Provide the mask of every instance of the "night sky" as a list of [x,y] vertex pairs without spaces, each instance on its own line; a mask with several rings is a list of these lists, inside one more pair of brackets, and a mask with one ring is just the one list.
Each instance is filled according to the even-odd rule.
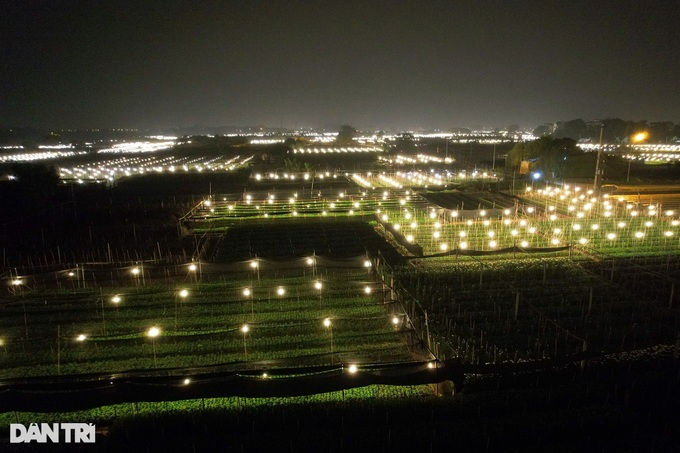
[[25,126],[56,128],[163,128],[190,126],[262,125],[290,127],[333,127],[347,123],[364,130],[469,127],[503,127],[513,123],[532,128],[547,121],[617,117],[632,120],[680,120],[680,2],[674,1],[431,1],[352,2],[230,1],[45,1],[19,0],[2,3],[0,18],[0,127]]

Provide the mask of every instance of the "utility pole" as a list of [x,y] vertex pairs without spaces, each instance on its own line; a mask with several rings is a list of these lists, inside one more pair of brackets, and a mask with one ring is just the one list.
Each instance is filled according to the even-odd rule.
[[593,190],[596,191],[599,189],[600,179],[600,165],[602,152],[602,148],[604,123],[602,123],[600,132],[599,141],[599,145],[597,155],[596,165],[594,179]]

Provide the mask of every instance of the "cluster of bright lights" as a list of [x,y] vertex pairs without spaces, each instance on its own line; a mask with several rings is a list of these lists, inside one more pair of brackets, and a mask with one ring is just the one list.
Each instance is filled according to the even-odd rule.
[[356,173],[352,175],[352,178],[355,183],[361,187],[368,188],[373,188],[374,186],[366,179],[360,175]]
[[38,149],[59,150],[68,149],[72,149],[76,148],[72,145],[62,144],[58,144],[60,145],[40,145],[39,144]]
[[43,151],[39,152],[29,152],[14,154],[0,155],[0,163],[9,162],[28,162],[35,161],[59,159],[85,154],[85,151]]
[[342,147],[314,148],[302,148],[294,149],[293,152],[295,154],[331,154],[354,153],[382,152],[382,149],[378,147],[365,146],[363,147]]
[[250,138],[249,143],[253,145],[268,145],[282,143],[286,140],[282,138],[274,139],[263,139],[257,138],[259,139],[251,139]]
[[526,213],[541,215],[549,214],[552,221],[558,217],[554,214],[560,209],[565,210],[577,219],[602,217],[609,218],[647,216],[652,217],[664,215],[673,216],[673,211],[666,211],[662,213],[655,205],[647,205],[646,211],[642,211],[634,204],[626,201],[623,197],[615,198],[606,193],[598,198],[592,189],[583,189],[577,186],[573,187],[567,185],[561,188],[556,187],[534,190],[527,186],[525,197],[530,198],[542,198],[537,204],[543,207],[542,211],[530,206],[526,208]]
[[416,156],[419,162],[421,162],[427,164],[432,162],[437,163],[446,163],[446,164],[455,162],[454,161],[454,159],[449,157],[442,158],[434,156],[423,154],[419,154]]
[[[600,147],[599,143],[582,143],[580,142],[576,144],[580,148],[585,151],[599,151]],[[616,151],[619,147],[619,145],[603,143],[601,147],[603,151],[608,152]]]
[[173,142],[177,141],[178,137],[177,136],[163,135],[149,135],[151,136],[146,136],[145,138],[153,140],[164,141],[173,141]]
[[[175,306],[175,330],[170,329],[166,321],[155,322],[132,328],[134,332],[126,332],[125,337],[143,338],[149,345],[149,356],[153,355],[153,366],[165,365],[168,345],[162,340],[184,334],[177,327],[177,311],[181,300],[194,297],[195,291],[179,286],[170,291],[161,289],[151,294],[162,294],[161,298],[174,298]],[[255,300],[265,300],[293,298],[308,297],[312,293],[321,300],[329,294],[326,290],[327,281],[315,275],[312,279],[291,287],[286,286],[286,279],[269,286],[243,286],[235,288],[236,296],[243,303],[247,299],[253,307]],[[219,329],[219,333],[227,332],[243,341],[243,349],[246,360],[250,351],[247,347],[257,350],[261,344],[256,341],[272,332],[261,332],[261,336],[252,336],[258,332],[260,324],[253,314],[253,318],[239,320],[237,324],[223,326]],[[104,310],[111,310],[121,314],[131,307],[140,295],[112,293],[107,295],[99,294],[97,305],[101,302],[102,316],[102,333],[104,336]],[[330,335],[331,353],[333,355],[333,332],[337,327],[340,331],[344,328],[343,319],[349,324],[360,318],[350,315],[346,318],[325,314],[319,319],[315,319],[316,328],[320,330],[324,329]],[[81,330],[72,330],[62,337],[79,344],[78,348],[95,347],[103,337],[91,336],[92,330],[88,327]],[[381,286],[366,282],[364,277],[360,277],[350,291],[366,300],[374,298],[376,293],[380,291]],[[392,313],[384,319],[395,331],[399,331],[406,322],[407,316],[403,313]],[[364,269],[361,273],[365,275],[366,270],[371,274],[374,263],[368,255],[354,263],[357,270]],[[125,270],[128,276],[141,277],[150,264],[128,266]],[[200,270],[200,263],[188,262],[180,266],[182,272]],[[338,288],[331,288],[336,292],[347,293],[347,278],[338,279]],[[242,263],[246,270],[248,265],[255,268],[264,263],[262,259],[256,258]],[[351,362],[349,366],[344,364],[343,371],[353,374],[358,373],[360,366]],[[300,261],[316,267],[316,255],[304,257]],[[193,381],[193,376],[177,378],[177,384],[190,385]],[[60,272],[59,275],[77,274],[82,269],[78,265],[73,273],[69,268]],[[202,200],[201,204],[209,206],[213,204],[212,199]],[[211,335],[218,332],[211,326],[205,333]],[[22,284],[23,280],[15,276],[14,285]],[[5,339],[0,337],[0,347],[4,346]],[[334,278],[330,277],[328,285],[333,286]],[[164,347],[158,356],[155,348]],[[143,299],[156,298],[148,293]],[[342,350],[343,356],[349,353],[349,350]],[[262,378],[268,378],[267,373],[261,373]],[[326,307],[332,308],[332,304]]]
[[534,206],[520,206],[519,210],[504,209],[501,219],[491,215],[483,209],[478,211],[476,218],[461,218],[459,210],[447,211],[444,215],[428,208],[416,207],[392,212],[394,207],[382,210],[380,214],[383,222],[391,222],[392,228],[409,243],[417,242],[431,253],[439,253],[457,249],[493,250],[514,246],[544,248],[576,244],[607,248],[636,247],[643,244],[647,247],[662,247],[668,240],[676,235],[680,221],[674,218],[676,211],[663,209],[653,204],[640,209],[622,199],[615,199],[607,194],[597,197],[591,189],[565,186],[528,191],[526,197],[536,201]]
[[109,148],[105,148],[98,151],[98,153],[112,153],[116,154],[121,153],[144,153],[161,151],[172,148],[175,144],[175,140],[167,140],[167,141],[139,142],[127,142],[116,144]]
[[[632,143],[625,145],[620,145],[604,144],[602,147],[603,151],[610,152],[620,152],[623,148],[626,152],[623,157],[630,160],[637,160],[647,162],[672,162],[680,160],[680,145],[676,144],[655,144],[635,143],[633,142],[643,140],[646,138],[643,134],[640,138],[636,136],[631,138]],[[579,143],[577,146],[586,151],[597,151],[600,145],[596,143]]]
[[[196,209],[192,210],[192,218],[197,220],[211,218],[228,217],[233,219],[246,215],[251,218],[253,214],[259,217],[268,218],[270,214],[277,216],[321,215],[325,216],[331,213],[335,215],[353,215],[374,213],[376,205],[388,206],[397,203],[396,195],[391,195],[386,191],[372,194],[354,189],[349,191],[326,193],[324,198],[321,190],[317,191],[311,200],[298,198],[298,192],[291,193],[271,192],[260,192],[244,193],[240,200],[228,200],[224,197],[201,201]],[[407,194],[405,199],[400,199],[403,205],[411,196]]]
[[406,172],[399,171],[388,175],[383,172],[376,176],[368,172],[360,183],[361,187],[393,187],[398,188],[410,186],[424,187],[433,186],[442,186],[462,180],[467,179],[497,179],[497,174],[483,171],[475,171],[469,174],[465,172],[461,172],[454,174],[447,170],[442,171],[431,169],[429,171],[419,170],[414,170]]
[[379,160],[395,165],[403,165],[426,164],[434,163],[443,164],[450,164],[456,161],[455,159],[448,157],[442,158],[425,154],[417,154],[415,155],[398,155],[394,157],[383,157],[381,156]]
[[217,171],[231,171],[246,166],[253,156],[241,160],[239,156],[227,159],[222,156],[216,157],[181,157],[169,156],[161,157],[152,155],[145,156],[124,157],[82,164],[70,168],[64,167],[59,168],[61,180],[76,180],[80,182],[94,180],[106,180],[113,181],[120,178],[153,173],[174,173],[178,171],[188,172]]
[[251,177],[257,181],[262,181],[281,180],[279,179],[294,181],[296,180],[307,181],[311,180],[315,178],[322,180],[328,178],[336,179],[339,174],[328,172],[285,172],[279,173],[271,172],[269,173],[256,173]]
[[383,174],[379,174],[377,178],[385,184],[394,188],[396,188],[400,189],[404,186],[398,181],[394,179]]
[[302,135],[309,138],[312,142],[317,143],[321,143],[330,144],[336,141],[338,133],[336,132],[324,132],[326,133],[297,134]]
[[429,185],[442,186],[446,181],[441,173],[433,173],[429,174],[425,172],[419,171],[412,171],[408,172],[396,172],[397,177],[404,179],[408,181],[410,185],[427,187]]
[[645,162],[675,162],[680,160],[680,152],[643,152],[639,154],[627,154],[622,157],[631,160],[637,160]]
[[628,153],[629,156],[633,157],[637,154],[637,159],[649,162],[659,161],[670,162],[675,162],[680,160],[680,145],[659,143],[660,144],[635,144],[630,146],[635,153]]
[[[295,194],[267,194],[263,201],[258,200],[263,195],[245,194],[242,200],[222,203],[219,209],[227,215],[237,217],[241,214],[236,208],[261,212],[257,215],[266,217],[265,208],[287,215],[305,215],[309,212],[324,216],[332,212],[346,214],[374,212],[382,222],[390,224],[393,231],[401,235],[406,242],[419,244],[433,253],[452,252],[458,249],[496,250],[514,246],[526,248],[559,247],[571,244],[587,244],[594,247],[628,246],[645,237],[645,246],[652,246],[658,237],[667,240],[677,234],[674,227],[678,221],[672,218],[676,213],[669,210],[663,211],[659,206],[649,205],[644,209],[605,194],[598,198],[591,189],[563,186],[528,190],[525,197],[531,203],[513,208],[487,210],[483,209],[462,212],[458,210],[444,211],[433,209],[426,201],[409,191],[394,188],[389,190],[342,191],[322,200],[321,193],[315,194],[315,201],[299,199]],[[375,175],[367,173],[351,175],[355,181],[365,184],[372,180],[399,185],[397,180],[385,174]],[[643,221],[663,220],[658,226],[653,228]],[[203,207],[213,213],[217,208],[217,204]],[[628,226],[624,228],[615,226],[623,219]],[[211,215],[198,209],[196,216]],[[634,235],[637,231],[644,232],[644,236]],[[476,217],[470,217],[470,212],[474,212]],[[631,222],[636,218],[642,221]],[[214,215],[223,215],[216,211]]]

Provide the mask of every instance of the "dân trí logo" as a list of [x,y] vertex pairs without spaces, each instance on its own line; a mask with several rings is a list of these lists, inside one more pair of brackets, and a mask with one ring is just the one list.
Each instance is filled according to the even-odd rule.
[[29,443],[33,442],[40,443],[78,443],[95,443],[95,425],[91,423],[32,423],[27,427],[22,424],[13,424],[10,424],[10,443]]

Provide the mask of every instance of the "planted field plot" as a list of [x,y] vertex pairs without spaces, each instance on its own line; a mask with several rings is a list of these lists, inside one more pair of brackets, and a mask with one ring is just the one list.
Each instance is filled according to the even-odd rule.
[[522,253],[559,251],[573,248],[581,252],[603,256],[650,256],[676,254],[680,249],[680,221],[676,212],[655,205],[641,206],[609,198],[605,195],[600,199],[586,193],[567,199],[573,192],[556,189],[549,192],[528,192],[511,208],[485,208],[472,210],[435,208],[422,205],[412,206],[386,207],[381,214],[382,220],[401,233],[406,241],[423,247],[425,255],[440,254],[444,252],[463,255],[478,252],[493,254],[503,253],[517,255]]
[[416,194],[409,191],[397,190],[361,190],[351,186],[345,189],[331,189],[315,191],[305,193],[301,190],[278,190],[250,192],[236,195],[221,195],[212,197],[201,202],[183,219],[185,226],[195,232],[216,232],[223,231],[230,226],[249,220],[270,220],[294,218],[325,218],[371,216],[384,210],[407,205],[412,206],[425,205],[424,200]]
[[[119,156],[120,152],[115,149],[100,151],[95,160],[90,157],[85,163],[81,157],[73,166],[68,167],[66,162],[62,162],[59,171],[61,180],[83,183],[83,181],[102,180],[112,183],[119,179],[144,175],[148,173],[166,174],[195,172],[228,172],[247,168],[254,156],[243,156],[229,154],[213,155],[199,154],[176,156],[169,152],[164,152],[159,155],[151,154],[137,154],[133,156]],[[101,153],[107,151],[110,158],[104,160]]]
[[553,233],[559,231],[570,243],[580,247],[587,252],[609,257],[632,257],[676,254],[680,251],[679,232],[680,222],[677,211],[665,208],[659,204],[650,204],[644,205],[628,201],[622,197],[613,197],[606,194],[596,197],[593,191],[576,186],[566,186],[562,188],[547,188],[534,191],[529,189],[522,197],[524,204],[523,209],[526,214],[547,220],[553,225]]
[[430,202],[445,209],[460,210],[501,209],[513,208],[516,204],[516,199],[498,192],[479,192],[457,191],[445,191],[441,192],[425,192],[420,194]]
[[[480,171],[452,173],[448,170],[436,170],[432,169],[428,171],[415,169],[410,171],[385,172],[360,174],[356,173],[352,175],[352,179],[360,186],[366,188],[379,188],[383,187],[397,189],[417,188],[422,189],[436,189],[458,187],[464,183],[479,183],[482,187],[486,184],[487,186],[498,181],[497,175],[491,171]],[[395,159],[387,158],[382,159],[390,164],[413,166],[418,161],[428,161],[427,156],[419,155],[417,159],[398,155]],[[433,158],[441,163],[443,159]]]
[[385,256],[396,258],[395,253],[389,244],[375,232],[373,226],[367,221],[337,218],[339,219],[311,219],[297,221],[279,220],[273,223],[253,222],[229,228],[214,256],[215,261],[234,261],[258,257],[276,258],[295,257],[303,257],[318,255],[338,258],[362,255],[374,255],[379,251]]
[[450,209],[427,207],[387,209],[380,214],[385,227],[409,243],[421,246],[427,259],[415,260],[413,268],[398,268],[394,274],[397,297],[403,300],[412,321],[436,356],[441,358],[462,357],[466,363],[477,364],[543,360],[567,361],[598,354],[631,350],[672,343],[680,326],[675,293],[680,284],[676,276],[680,220],[675,212],[656,205],[643,206],[605,196],[595,197],[591,191],[577,188],[529,190],[509,208],[487,208],[481,201],[477,210]]
[[117,373],[132,370],[150,370],[166,368],[216,366],[224,370],[243,368],[322,365],[335,363],[408,360],[414,356],[402,333],[407,328],[403,315],[394,304],[385,303],[381,286],[377,285],[365,268],[344,268],[330,273],[318,266],[304,271],[269,272],[243,265],[249,272],[222,276],[221,281],[199,282],[166,286],[129,286],[34,293],[26,289],[4,300],[0,325],[2,378],[91,373]]
[[[407,242],[421,246],[425,255],[445,254],[462,255],[478,252],[496,254],[506,249],[505,253],[514,253],[564,247],[566,242],[562,234],[556,235],[553,225],[538,219],[520,218],[508,209],[491,212],[483,209],[478,211],[449,211],[435,208],[421,209],[384,210],[381,219],[389,229],[400,233]],[[470,216],[467,220],[459,218],[464,215]],[[525,250],[512,250],[513,246]],[[561,229],[556,233],[562,233]]]
[[585,351],[590,354],[628,350],[673,342],[680,323],[680,317],[667,304],[640,299],[635,295],[585,270],[576,262],[566,259],[528,260],[502,260],[482,262],[430,263],[417,270],[398,269],[394,277],[399,283],[398,291],[409,307],[413,322],[423,324],[432,337],[430,347],[438,351],[441,357],[461,356],[465,362],[482,364],[544,359],[567,360]]
[[151,259],[182,262],[192,253],[192,241],[185,238],[178,222],[204,195],[191,195],[208,193],[210,189],[231,192],[240,190],[247,181],[247,175],[230,173],[211,173],[199,174],[193,173],[153,174],[121,180],[111,189],[93,185],[75,185],[72,191],[61,186],[63,203],[54,203],[42,214],[26,216],[22,220],[9,221],[1,236],[3,240],[3,265],[7,268],[25,268],[28,273],[40,272],[43,268],[55,266],[62,267],[67,263],[99,262],[118,263],[127,261]]
[[625,258],[618,258],[602,260],[583,260],[578,263],[585,269],[599,276],[603,279],[628,290],[636,294],[640,300],[651,300],[666,306],[670,309],[678,306],[678,288],[680,288],[680,257],[668,255],[665,256],[653,256]]
[[345,181],[343,188],[327,189],[312,192],[290,189],[252,192],[236,195],[215,196],[198,204],[182,221],[185,228],[197,234],[225,235],[219,240],[219,247],[206,247],[209,258],[221,261],[238,260],[257,257],[281,258],[288,256],[308,256],[313,254],[331,257],[344,257],[365,254],[373,256],[379,251],[389,260],[398,260],[399,256],[388,243],[374,231],[382,212],[388,209],[397,209],[401,206],[427,206],[426,202],[416,194],[401,190],[361,190]]

